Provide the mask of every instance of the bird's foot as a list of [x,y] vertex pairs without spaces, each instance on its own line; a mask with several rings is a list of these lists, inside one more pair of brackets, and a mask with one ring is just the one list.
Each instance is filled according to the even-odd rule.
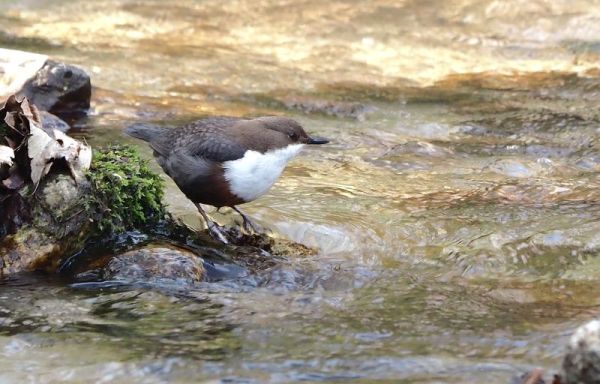
[[243,230],[249,234],[259,234],[265,231],[264,230],[264,229],[260,227],[251,221],[247,215],[246,215],[240,210],[236,207],[232,207],[235,211],[239,213],[243,220],[242,225]]
[[263,228],[260,228],[255,224],[251,221],[246,218],[243,218],[242,227],[244,230],[250,234],[258,234],[262,232],[261,229]]
[[214,240],[219,241],[225,244],[229,244],[230,242],[229,237],[224,227],[220,226],[207,215],[202,208],[201,204],[196,204],[199,212],[203,218],[207,226],[208,232],[209,234]]
[[213,221],[211,221],[207,223],[207,227],[209,235],[215,240],[219,241],[225,244],[229,244],[230,243],[227,232],[226,231],[224,227],[220,226]]

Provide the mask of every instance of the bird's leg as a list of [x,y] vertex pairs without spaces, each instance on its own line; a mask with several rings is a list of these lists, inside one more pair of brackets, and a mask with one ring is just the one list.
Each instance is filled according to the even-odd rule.
[[222,227],[220,226],[207,215],[201,206],[201,204],[197,204],[197,208],[199,212],[203,218],[207,226],[209,233],[213,239],[220,241],[225,244],[228,244],[229,242],[226,234]]
[[233,206],[231,208],[241,215],[243,222],[242,227],[243,225],[243,229],[249,233],[260,233],[260,232],[255,224],[250,220],[248,216],[247,216],[240,210],[237,207]]

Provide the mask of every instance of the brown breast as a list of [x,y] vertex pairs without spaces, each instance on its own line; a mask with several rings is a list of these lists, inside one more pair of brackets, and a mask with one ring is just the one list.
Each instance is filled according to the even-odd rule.
[[247,202],[230,192],[228,181],[224,178],[224,172],[221,164],[215,163],[208,174],[202,174],[186,181],[184,186],[177,183],[179,187],[188,198],[195,203],[207,204],[217,207],[221,207],[225,206],[230,207]]

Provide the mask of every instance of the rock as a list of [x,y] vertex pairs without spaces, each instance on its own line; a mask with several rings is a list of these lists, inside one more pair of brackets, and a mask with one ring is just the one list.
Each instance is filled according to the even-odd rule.
[[40,115],[42,119],[42,127],[46,132],[50,132],[53,130],[57,130],[61,132],[66,133],[70,128],[69,124],[63,120],[56,116],[46,111],[40,111]]
[[596,384],[600,383],[600,320],[593,320],[577,329],[571,338],[568,347],[567,354],[563,361],[564,383],[569,384]]
[[[5,214],[2,232],[11,234],[5,237],[0,243],[0,273],[9,274],[22,271],[45,270],[56,270],[62,258],[80,250],[88,234],[94,229],[84,209],[85,201],[90,192],[90,185],[87,181],[76,185],[71,176],[64,174],[52,174],[40,187],[35,196],[23,196],[17,193],[11,194],[4,205],[0,207],[0,211]],[[20,204],[22,208],[16,212],[10,211]],[[9,226],[15,220],[19,221],[20,225]],[[31,205],[31,201],[36,201],[35,205]]]
[[132,230],[156,226],[164,217],[164,208],[161,203],[162,186],[160,177],[150,172],[145,163],[131,149],[114,147],[98,152],[94,163],[86,178],[77,182],[59,166],[43,179],[34,194],[30,185],[21,190],[7,193],[0,202],[0,274],[10,274],[24,271],[41,270],[55,273],[61,264],[90,246],[111,240],[114,236]]
[[91,83],[89,75],[80,68],[51,60],[46,55],[0,48],[0,100],[7,98],[11,93],[26,97],[41,110],[48,111],[54,114],[80,114],[86,112],[90,105],[91,91]]
[[192,252],[184,249],[161,245],[154,247],[147,247],[135,250],[129,251],[112,258],[104,268],[102,274],[102,278],[106,280],[115,280],[138,281],[149,282],[157,280],[173,280],[178,282],[191,283],[203,281],[205,274],[202,259]]
[[48,59],[44,65],[33,77],[26,81],[19,93],[20,96],[26,96],[32,104],[36,105],[40,110],[48,111],[58,115],[84,113],[89,109],[91,96],[91,83],[89,75],[80,68]]
[[0,100],[7,98],[10,95],[18,92],[29,79],[35,76],[38,71],[42,68],[48,59],[48,56],[27,52],[0,48]]

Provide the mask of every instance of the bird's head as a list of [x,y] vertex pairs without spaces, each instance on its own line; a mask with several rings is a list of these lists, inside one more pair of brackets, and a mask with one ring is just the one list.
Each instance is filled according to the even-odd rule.
[[309,136],[300,124],[294,120],[289,118],[276,116],[270,116],[266,117],[262,117],[258,119],[265,124],[268,129],[274,130],[285,134],[289,144],[327,144],[329,140],[319,137]]

